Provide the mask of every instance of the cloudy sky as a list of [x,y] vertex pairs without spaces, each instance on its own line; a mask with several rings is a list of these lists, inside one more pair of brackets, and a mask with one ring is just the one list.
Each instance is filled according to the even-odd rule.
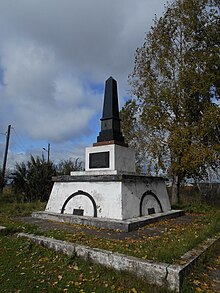
[[145,34],[149,29],[155,14],[159,16],[163,13],[165,0],[24,0],[0,0],[0,145],[0,164],[2,165],[7,126],[12,125],[8,162],[8,166],[12,167],[16,161],[20,162],[32,155],[42,155],[42,147],[47,148],[47,144],[51,143],[51,159],[55,162],[60,159],[84,157],[84,147],[92,145],[98,134],[102,107],[104,82],[109,76],[113,76],[118,82],[119,99],[122,107],[129,90],[129,86],[127,82],[128,74],[132,72],[136,48],[143,44]]

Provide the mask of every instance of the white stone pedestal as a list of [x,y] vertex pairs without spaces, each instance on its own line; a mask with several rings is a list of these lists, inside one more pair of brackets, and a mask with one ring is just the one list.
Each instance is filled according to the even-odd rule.
[[62,176],[54,178],[54,185],[45,211],[60,214],[65,214],[98,218],[105,218],[117,220],[123,220],[145,216],[150,214],[154,214],[168,212],[171,208],[165,184],[163,178],[142,176],[135,174],[135,155],[134,150],[127,147],[115,144],[105,144],[86,148],[85,161],[85,171],[75,172],[71,172],[71,176]]
[[63,214],[68,214],[91,217],[106,218],[121,220],[144,216],[151,214],[167,212],[171,209],[169,200],[163,178],[157,177],[148,177],[144,176],[123,174],[117,175],[92,175],[92,172],[85,172],[85,175],[66,176],[56,177],[54,185],[45,211]]

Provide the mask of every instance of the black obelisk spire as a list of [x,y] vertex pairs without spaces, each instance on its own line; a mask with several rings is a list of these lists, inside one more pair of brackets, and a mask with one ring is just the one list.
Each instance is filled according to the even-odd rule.
[[104,101],[102,118],[101,119],[101,132],[99,132],[99,136],[97,138],[97,143],[93,145],[96,145],[110,143],[121,144],[119,145],[127,146],[124,142],[124,138],[121,132],[120,126],[119,109],[118,105],[117,82],[111,76],[110,78],[106,80],[105,89]]

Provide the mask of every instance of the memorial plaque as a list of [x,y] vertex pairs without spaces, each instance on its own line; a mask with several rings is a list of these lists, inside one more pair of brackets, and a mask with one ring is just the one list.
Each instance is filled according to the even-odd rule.
[[155,209],[153,208],[149,208],[148,210],[148,214],[151,215],[151,214],[155,214]]
[[89,156],[89,167],[90,169],[95,168],[109,168],[109,152],[101,152],[97,153],[90,153]]
[[83,216],[84,210],[82,209],[74,209],[73,211],[73,215]]

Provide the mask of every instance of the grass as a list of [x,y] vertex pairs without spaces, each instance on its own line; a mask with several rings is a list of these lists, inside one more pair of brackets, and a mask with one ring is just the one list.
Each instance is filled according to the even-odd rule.
[[195,223],[193,227],[182,228],[179,226],[171,226],[169,222],[170,227],[164,236],[156,237],[150,237],[150,239],[139,240],[131,239],[118,240],[102,238],[88,235],[82,232],[78,232],[71,234],[62,230],[52,230],[48,232],[43,232],[33,225],[17,225],[15,228],[13,224],[5,230],[5,234],[17,232],[18,231],[43,235],[57,239],[66,240],[72,242],[89,246],[95,248],[104,249],[137,257],[144,259],[152,260],[156,262],[175,263],[181,262],[181,257],[184,253],[193,248],[207,238],[214,235],[211,233],[212,227],[204,229],[202,224],[197,223],[197,231],[199,225],[200,233],[195,230]]
[[[144,230],[150,227],[157,227],[163,231],[162,235],[150,237],[146,235],[146,237],[142,239],[135,239],[127,238],[122,240],[110,239],[96,235],[100,229],[96,228],[90,228],[98,231],[91,236],[77,228],[76,232],[72,233],[62,230],[62,223],[59,230],[56,229],[45,232],[42,231],[35,225],[26,224],[16,221],[11,217],[30,214],[34,210],[44,210],[45,203],[37,202],[32,203],[8,203],[0,205],[0,225],[5,225],[7,228],[6,233],[22,232],[33,233],[68,241],[93,247],[108,250],[158,262],[164,262],[172,264],[178,262],[183,254],[190,250],[206,239],[216,234],[220,231],[220,211],[206,205],[186,205],[182,207],[195,216],[195,220],[190,223],[184,224],[175,224],[175,220],[169,220],[156,223],[143,228],[140,230]],[[183,208],[179,206],[178,208]]]
[[33,211],[40,210],[44,210],[45,208],[45,203],[39,202],[41,201],[23,203],[15,202],[17,201],[11,202],[10,202],[2,200],[0,202],[0,225],[6,226],[7,229],[0,233],[8,234],[10,233],[12,234],[18,232],[24,232],[31,233],[42,234],[42,233],[38,227],[39,226],[28,224],[23,223],[15,221],[15,217],[19,217],[26,216],[30,215]]
[[0,236],[0,292],[82,292],[94,292],[98,293],[109,292],[126,292],[135,293],[143,292],[162,293],[169,292],[162,288],[148,285],[144,280],[139,279],[138,282],[136,277],[131,274],[113,271],[102,266],[86,262],[78,258],[68,257],[32,243],[27,240],[14,238],[16,237],[12,235],[8,236]]
[[[77,258],[64,256],[53,251],[36,245],[24,239],[17,239],[14,234],[16,232],[23,232],[40,234],[88,245],[92,247],[98,247],[131,255],[145,259],[172,263],[177,262],[181,255],[208,237],[212,236],[220,231],[220,211],[205,205],[201,206],[187,204],[183,208],[187,211],[196,216],[196,220],[185,227],[184,225],[176,225],[173,220],[165,221],[156,224],[152,224],[151,227],[156,225],[164,229],[164,233],[159,237],[152,237],[140,240],[129,239],[121,240],[115,240],[96,237],[87,235],[81,231],[71,234],[62,230],[62,224],[60,230],[55,230],[43,233],[37,226],[17,222],[14,217],[29,215],[33,210],[44,210],[45,203],[38,202],[32,203],[9,203],[2,201],[0,203],[0,225],[4,225],[8,229],[1,231],[0,242],[0,292],[97,292],[128,292],[132,293],[149,292],[169,292],[162,288],[152,286],[141,280],[127,273],[117,272],[107,269],[102,266],[89,263]],[[218,244],[211,252],[187,279],[181,292],[187,293],[194,292],[211,292],[207,288],[211,287],[207,273],[207,267],[211,268],[215,266],[214,256],[220,255],[220,248]]]
[[0,203],[0,216],[15,217],[19,216],[18,217],[30,215],[33,211],[45,210],[45,202],[36,201],[32,202],[20,203],[15,201],[11,202],[9,202],[1,200]]
[[[68,257],[64,255],[34,244],[28,240],[15,237],[13,234],[6,236],[0,236],[0,292],[56,292],[82,292],[90,293],[94,292],[98,293],[107,292],[149,293],[166,293],[170,292],[163,288],[147,284],[144,280],[138,279],[133,275],[108,269],[102,266],[86,262],[78,258]],[[220,265],[220,245],[214,247],[206,257],[202,260],[188,277],[181,291],[182,293],[205,292],[215,292],[211,290],[211,283],[207,273],[210,270],[214,270],[217,260]],[[212,258],[218,254],[219,258]]]
[[[209,276],[218,269],[219,271],[220,263],[220,243],[218,242],[209,249],[209,251],[204,254],[191,272],[187,277],[184,282],[184,285],[180,293],[208,292],[206,293],[209,293],[220,292],[220,286],[218,285],[219,289],[213,288],[213,280],[214,279]],[[219,285],[219,280],[217,280],[217,281]]]
[[[102,238],[96,236],[92,236],[80,231],[73,234],[62,230],[55,230],[45,233],[46,236],[53,237],[59,239],[86,245],[92,247],[104,249],[137,257],[144,259],[147,259],[159,262],[164,262],[172,264],[178,262],[183,254],[190,250],[209,237],[211,237],[220,231],[220,212],[214,209],[209,209],[209,211],[205,213],[196,215],[196,220],[186,225],[184,224],[176,224],[172,219],[147,226],[147,228],[156,226],[163,228],[163,234],[160,236],[147,237],[144,239],[131,239],[129,238],[121,240]],[[146,229],[146,227],[141,229],[142,230]]]

